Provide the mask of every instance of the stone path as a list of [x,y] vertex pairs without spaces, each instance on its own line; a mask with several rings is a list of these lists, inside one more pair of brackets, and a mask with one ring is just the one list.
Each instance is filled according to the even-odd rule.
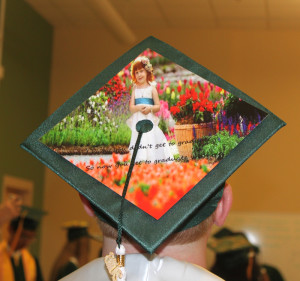
[[63,155],[64,158],[70,161],[71,160],[73,160],[73,162],[75,165],[79,163],[79,162],[83,162],[89,165],[90,160],[93,160],[94,162],[98,162],[100,158],[101,158],[106,161],[109,161],[112,157],[112,155],[110,154],[106,155]]
[[157,82],[160,82],[160,77],[163,76],[165,81],[178,82],[176,81],[181,80],[182,81],[186,79],[188,82],[191,78],[195,83],[195,81],[199,81],[202,83],[208,80],[206,80],[190,71],[178,65],[176,65],[176,72],[172,72],[172,71],[166,73],[162,72],[159,68],[154,70],[158,72],[156,74],[157,80],[156,78]]
[[[104,155],[62,155],[63,157],[69,161],[72,160],[75,165],[79,163],[79,162],[83,162],[89,165],[90,160],[93,160],[95,162],[99,161],[100,157],[101,158],[106,161],[108,161],[112,158],[112,154],[108,154]],[[170,147],[172,155],[178,154],[178,150],[176,145],[171,145]],[[121,156],[122,158],[122,155]]]

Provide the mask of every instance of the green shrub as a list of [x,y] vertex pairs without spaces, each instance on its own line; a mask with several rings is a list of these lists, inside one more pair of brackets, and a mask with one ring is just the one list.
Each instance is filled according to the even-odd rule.
[[228,95],[225,101],[224,110],[226,113],[227,118],[235,118],[239,116],[240,116],[244,119],[252,120],[253,123],[256,123],[263,119],[267,114],[261,110],[257,108],[252,106],[246,102],[237,97],[232,94],[228,94]]
[[65,129],[62,131],[55,127],[46,134],[41,138],[41,142],[49,146],[57,146],[59,147],[63,145],[68,146],[72,146],[76,145],[81,146],[91,146],[112,145],[121,144],[125,145],[129,145],[131,136],[131,131],[125,123],[118,128],[104,129],[97,127],[92,127],[84,129],[83,128]]
[[166,65],[164,64],[169,64],[170,62],[170,60],[165,57],[161,56],[157,56],[157,57],[150,59],[151,64],[154,66],[158,65],[159,66]]
[[161,118],[159,122],[158,126],[162,131],[164,134],[166,133],[170,133],[169,132],[168,126],[165,120]]
[[210,136],[206,136],[201,139],[197,140],[193,143],[192,157],[193,159],[206,158],[210,158],[212,157],[220,160],[227,156],[233,148],[234,149],[243,139],[243,137],[239,137],[236,135],[230,135],[228,131],[224,130],[214,135]]

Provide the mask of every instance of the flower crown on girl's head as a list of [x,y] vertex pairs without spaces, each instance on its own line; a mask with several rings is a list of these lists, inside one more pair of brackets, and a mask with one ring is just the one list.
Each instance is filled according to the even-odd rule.
[[133,65],[137,62],[141,62],[144,66],[144,67],[146,70],[147,71],[151,73],[153,70],[152,64],[151,64],[149,59],[148,58],[144,56],[139,56],[141,57],[136,58],[132,65],[133,68]]

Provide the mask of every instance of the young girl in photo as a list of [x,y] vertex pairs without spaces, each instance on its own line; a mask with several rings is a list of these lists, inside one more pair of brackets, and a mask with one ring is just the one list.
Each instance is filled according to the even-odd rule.
[[154,79],[152,66],[148,58],[143,56],[144,57],[139,57],[132,63],[131,72],[132,79],[134,84],[131,97],[129,108],[133,115],[128,119],[126,123],[130,127],[132,132],[129,150],[132,155],[138,134],[136,130],[136,125],[138,121],[147,119],[153,122],[153,129],[149,132],[143,134],[135,162],[155,163],[169,163],[173,161],[173,156],[170,150],[169,145],[165,136],[158,126],[159,118],[155,115],[160,109],[160,103],[157,90],[152,84]]

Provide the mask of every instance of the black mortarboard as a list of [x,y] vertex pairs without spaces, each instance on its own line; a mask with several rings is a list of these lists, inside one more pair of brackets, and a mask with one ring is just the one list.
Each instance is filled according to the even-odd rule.
[[[121,203],[123,212],[122,225],[124,231],[149,252],[153,252],[170,234],[193,226],[200,223],[214,211],[222,195],[222,188],[226,179],[285,123],[271,112],[244,93],[169,45],[153,37],[149,37],[124,54],[89,82],[59,108],[29,136],[21,146],[50,168],[92,203],[99,218],[116,227],[120,222],[119,216]],[[161,109],[151,121],[167,135],[169,148],[176,148],[171,157],[164,158],[157,162],[140,161],[133,168],[126,196],[127,200],[123,201],[121,195],[127,178],[131,154],[128,154],[130,135],[137,134],[134,127],[127,127],[126,120],[129,116],[128,106],[132,85],[127,80],[132,60],[143,54],[150,60],[140,59],[146,69],[153,69],[157,84],[152,86],[157,90],[161,105]],[[80,154],[90,155],[94,153],[102,155],[87,162],[83,160],[78,162],[66,157],[70,145]],[[141,155],[150,148],[154,152],[160,150],[167,154],[164,146],[165,142],[143,145],[143,139],[137,155]],[[176,80],[172,74],[181,72],[181,77]],[[142,97],[138,102],[154,103]],[[150,141],[145,132],[144,140]],[[166,119],[171,114],[173,118]],[[173,123],[174,131],[170,129]]]
[[63,228],[67,230],[67,237],[68,241],[72,241],[78,239],[82,237],[87,237],[89,236],[88,229],[88,223],[84,221],[68,221],[63,224]]
[[19,216],[14,219],[10,221],[10,229],[14,231],[14,235],[10,246],[13,253],[14,249],[15,250],[21,236],[23,230],[36,231],[42,217],[42,216],[46,214],[46,212],[42,210],[23,205],[21,208],[21,212],[20,216]]
[[259,248],[255,245],[251,243],[245,234],[246,233],[240,232],[234,232],[227,228],[223,228],[217,232],[211,237],[210,238],[208,242],[208,247],[213,250],[216,254],[226,254],[243,250],[248,250],[252,249],[256,252],[258,252]]
[[74,220],[70,220],[72,221],[67,221],[63,223],[62,227],[67,230],[67,237],[68,241],[72,241],[78,239],[82,237],[86,237],[91,238],[99,242],[103,241],[102,240],[102,236],[98,234],[95,234],[89,233],[88,229],[89,225],[88,222],[84,221]]
[[42,217],[42,216],[46,214],[46,212],[39,209],[34,208],[27,206],[22,206],[20,216],[16,217],[15,219],[11,220],[10,225],[12,229],[16,231],[21,221],[23,225],[23,227],[21,228],[28,230],[36,230],[39,224]]
[[256,261],[255,257],[260,251],[259,247],[251,242],[247,237],[246,233],[242,232],[235,232],[225,227],[222,228],[209,238],[208,243],[209,248],[216,253],[216,260],[211,270],[214,273],[226,280],[245,280],[247,271],[251,275],[253,279],[249,278],[247,280],[265,280],[276,281],[282,281],[284,280],[279,270],[273,266],[265,264],[260,264]]
[[207,246],[216,253],[216,258],[214,264],[210,270],[217,275],[225,280],[259,280],[258,277],[260,275],[260,271],[259,266],[255,258],[259,251],[258,247],[250,242],[245,233],[241,232],[234,232],[227,228],[223,228],[209,238]]

